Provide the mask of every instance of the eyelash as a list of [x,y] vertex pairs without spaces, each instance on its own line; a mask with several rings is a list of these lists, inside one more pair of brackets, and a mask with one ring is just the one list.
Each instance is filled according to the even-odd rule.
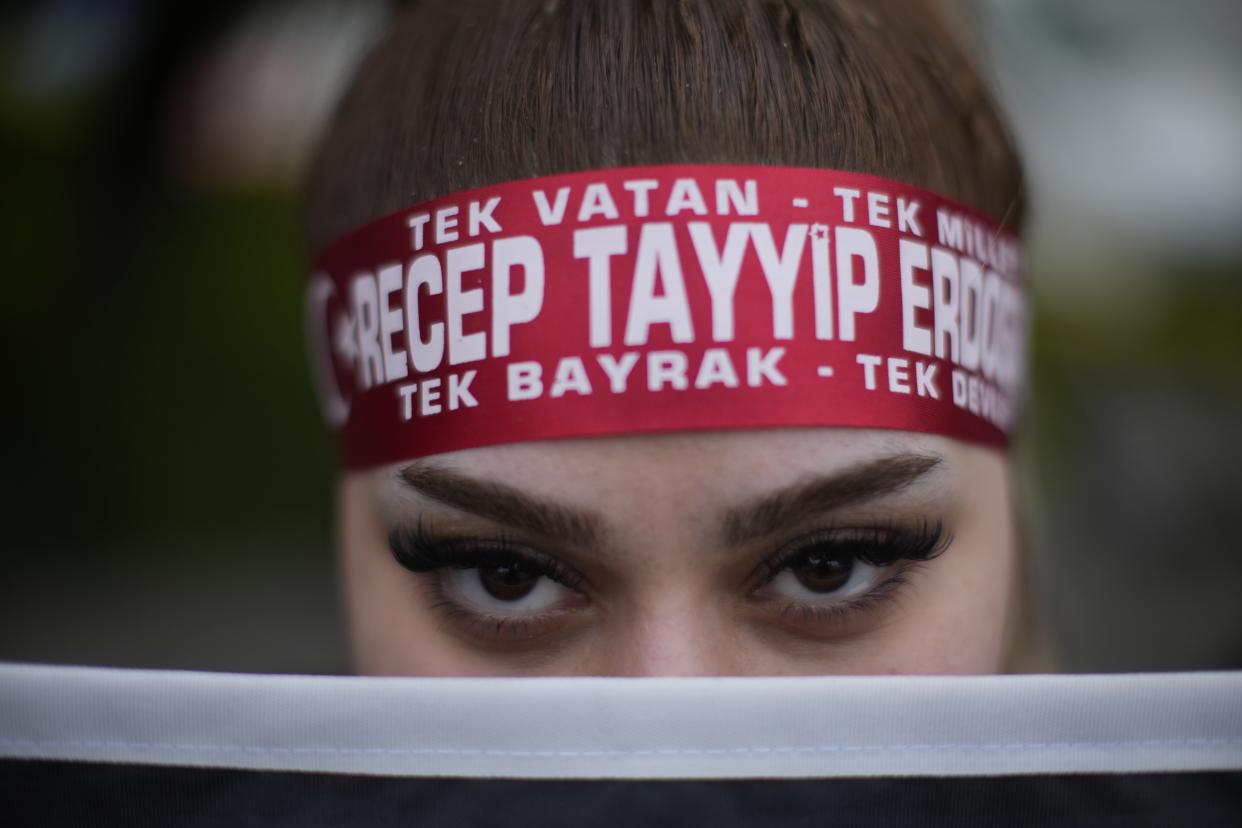
[[518,560],[535,574],[550,578],[571,589],[577,589],[584,579],[582,575],[556,558],[513,543],[504,534],[488,540],[467,540],[437,537],[420,520],[413,530],[402,528],[391,530],[388,543],[397,562],[410,571],[421,573],[433,572],[445,568],[470,569],[484,565]]
[[779,551],[761,563],[773,575],[798,557],[806,554],[820,544],[835,547],[838,552],[849,545],[859,548],[846,554],[851,559],[879,567],[888,567],[900,561],[925,562],[941,554],[951,540],[941,521],[930,522],[925,520],[911,527],[906,527],[893,522],[865,527],[829,527],[799,537],[788,543]]
[[[805,624],[824,626],[840,624],[878,607],[899,594],[913,571],[942,554],[953,540],[940,521],[924,521],[910,527],[893,524],[864,527],[828,527],[795,539],[762,561],[749,581],[759,580],[752,589],[759,590],[787,568],[819,547],[830,547],[843,558],[886,569],[899,565],[898,569],[860,595],[832,604],[811,604],[785,599],[779,610],[780,616]],[[413,573],[432,574],[445,569],[472,569],[490,564],[519,562],[533,574],[550,579],[579,593],[585,576],[556,558],[515,543],[502,534],[490,539],[460,539],[439,537],[420,520],[413,529],[400,527],[389,532],[389,545],[396,562]],[[445,592],[441,578],[427,578],[433,609],[497,640],[525,640],[536,636],[542,624],[561,612],[547,611],[518,616],[491,615],[463,607]]]

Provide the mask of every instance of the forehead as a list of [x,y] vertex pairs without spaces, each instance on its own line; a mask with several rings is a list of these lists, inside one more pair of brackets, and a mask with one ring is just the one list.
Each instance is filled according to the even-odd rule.
[[[615,498],[629,500],[645,495],[722,499],[735,499],[765,492],[812,475],[828,475],[880,459],[911,453],[941,459],[939,479],[943,483],[966,475],[978,463],[1000,463],[1001,454],[936,435],[875,429],[811,428],[692,432],[517,443],[440,454],[418,461],[474,478],[491,481],[569,503],[598,504]],[[401,488],[399,474],[408,461],[368,472],[387,491]]]

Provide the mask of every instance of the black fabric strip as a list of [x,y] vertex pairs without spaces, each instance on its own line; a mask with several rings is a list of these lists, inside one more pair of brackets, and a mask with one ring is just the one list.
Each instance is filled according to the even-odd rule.
[[0,806],[4,824],[51,826],[352,826],[574,826],[745,826],[990,826],[1182,826],[1235,828],[1242,824],[1242,771],[1157,774],[795,780],[655,781],[410,778],[41,761],[5,760],[0,761]]

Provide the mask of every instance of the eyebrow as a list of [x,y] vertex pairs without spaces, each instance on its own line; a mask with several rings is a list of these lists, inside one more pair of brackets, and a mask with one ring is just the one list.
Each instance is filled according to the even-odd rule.
[[900,491],[926,475],[941,464],[941,457],[921,454],[903,453],[879,459],[830,475],[811,478],[726,511],[723,522],[723,535],[728,544],[736,546],[773,534],[790,524],[824,513]]
[[517,489],[503,484],[471,478],[432,464],[417,462],[401,469],[397,474],[402,482],[420,494],[441,504],[515,528],[582,547],[596,547],[603,533],[604,521],[594,513],[531,497]]
[[[834,474],[814,477],[725,511],[722,530],[727,543],[736,546],[774,534],[792,522],[899,491],[931,472],[943,461],[937,456],[905,453],[882,458]],[[596,547],[604,533],[604,521],[595,513],[532,497],[506,484],[480,480],[425,462],[416,462],[399,470],[398,477],[407,486],[433,501],[498,523],[582,547]]]

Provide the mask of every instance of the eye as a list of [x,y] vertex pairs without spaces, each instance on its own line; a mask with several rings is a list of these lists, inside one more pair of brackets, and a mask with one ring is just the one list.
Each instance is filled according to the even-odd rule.
[[558,558],[501,537],[485,538],[457,538],[438,535],[420,521],[414,529],[395,528],[389,535],[389,546],[397,563],[419,576],[428,592],[432,606],[452,624],[482,643],[502,641],[511,643],[534,642],[544,635],[571,626],[572,619],[590,603],[580,589],[583,577]]
[[802,603],[834,603],[868,592],[880,582],[887,568],[860,561],[848,551],[825,543],[801,551],[787,560],[764,588],[768,593]]
[[530,614],[549,610],[566,601],[574,595],[572,590],[542,573],[528,562],[514,557],[482,562],[476,567],[445,569],[442,575],[445,590],[467,609],[482,613],[497,614]]
[[844,527],[825,529],[797,539],[762,563],[768,574],[752,594],[773,609],[783,621],[814,632],[849,629],[841,626],[863,621],[903,589],[913,571],[942,553],[952,540],[939,521],[920,521],[912,524],[891,523],[865,527]]

